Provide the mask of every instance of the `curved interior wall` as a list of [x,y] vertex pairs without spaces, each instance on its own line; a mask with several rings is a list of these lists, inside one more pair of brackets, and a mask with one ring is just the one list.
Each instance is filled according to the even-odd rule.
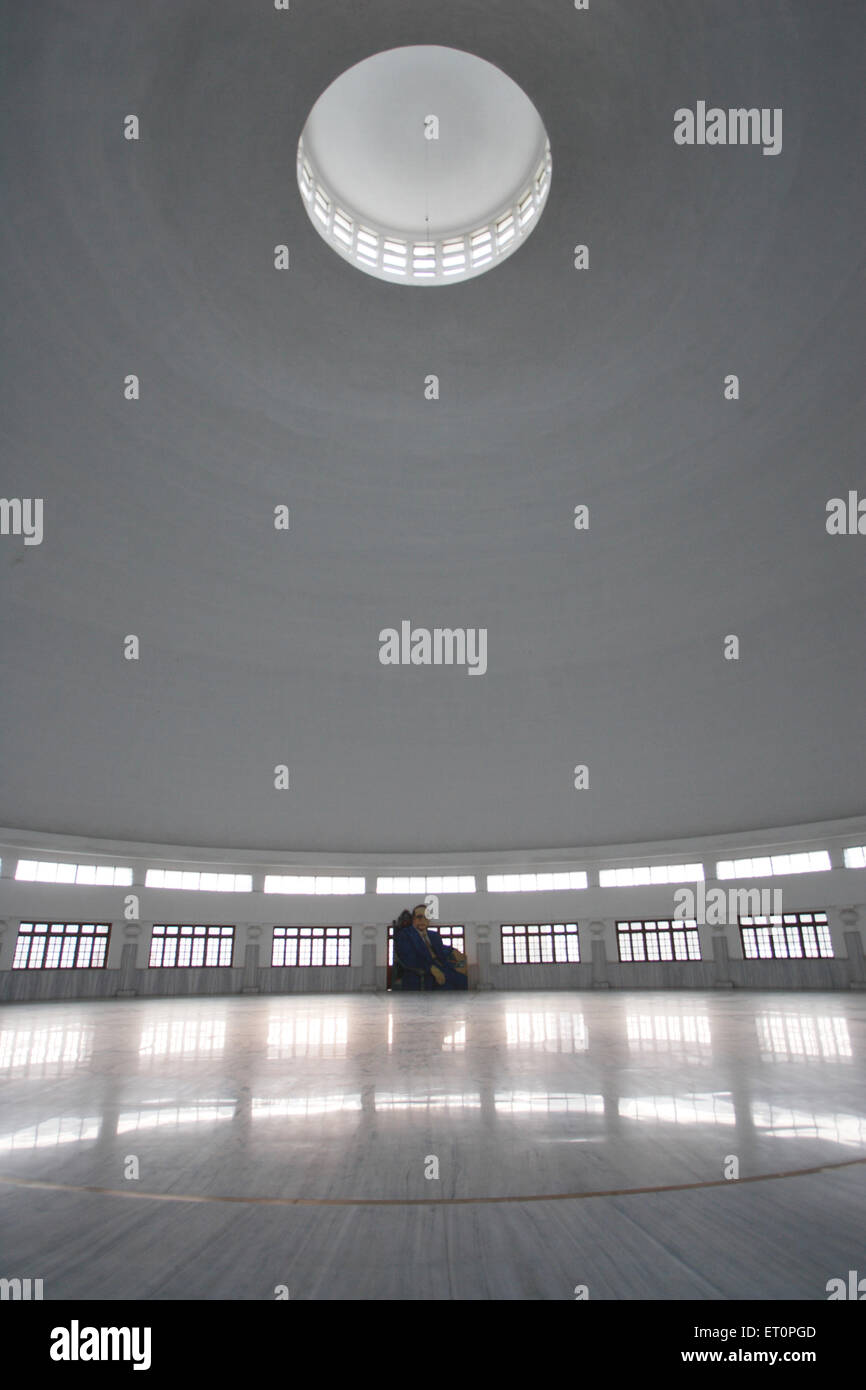
[[[423,894],[377,895],[375,876],[387,873],[475,873],[478,892],[440,895],[439,921],[464,925],[471,986],[482,989],[594,989],[675,988],[866,989],[866,870],[844,867],[843,848],[866,843],[866,817],[855,820],[734,838],[729,836],[591,851],[538,851],[480,857],[465,855],[423,864],[418,856],[352,856],[338,863],[321,856],[285,856],[277,863],[264,855],[220,856],[221,852],[89,841],[5,831],[0,839],[0,1001],[259,993],[334,993],[383,990],[386,986],[388,922]],[[601,889],[599,868],[651,863],[704,863],[706,893],[717,887],[781,890],[783,912],[826,911],[834,958],[744,960],[738,922],[699,926],[701,961],[620,963],[616,921],[673,918],[675,885]],[[111,922],[106,968],[95,970],[12,970],[20,921]],[[233,925],[235,929],[232,967],[154,969],[147,966],[153,923]],[[350,967],[271,967],[271,932],[276,925],[351,926]],[[574,964],[501,964],[500,927],[502,923],[578,922],[581,960]],[[18,857],[131,865],[134,879],[130,887],[86,887],[15,881]],[[830,871],[720,882],[714,877],[716,859],[827,849],[832,867]],[[253,892],[234,894],[145,888],[147,867],[168,866],[252,873]],[[365,873],[367,893],[349,896],[306,896],[263,893],[264,873],[281,872]],[[534,892],[487,892],[486,874],[544,869],[579,868],[588,870],[587,889]],[[139,903],[139,917],[126,921],[126,897],[132,893]]]

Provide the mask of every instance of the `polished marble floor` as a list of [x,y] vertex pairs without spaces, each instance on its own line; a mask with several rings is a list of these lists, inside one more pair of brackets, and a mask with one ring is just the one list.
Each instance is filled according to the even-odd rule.
[[0,1277],[43,1278],[45,1298],[268,1299],[283,1284],[293,1299],[569,1299],[585,1284],[591,1299],[826,1299],[826,1281],[866,1267],[866,1000],[862,994],[668,992],[532,993],[441,996],[356,995],[112,1001],[6,1006],[0,1016]]

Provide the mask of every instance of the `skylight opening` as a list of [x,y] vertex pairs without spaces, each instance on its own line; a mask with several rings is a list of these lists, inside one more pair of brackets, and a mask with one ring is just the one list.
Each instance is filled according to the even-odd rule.
[[535,210],[533,192],[529,189],[519,201],[517,206],[518,210],[518,223],[521,229],[525,227],[530,220],[534,216]]
[[[473,55],[434,44],[386,50],[359,62],[335,79],[312,107],[298,143],[297,176],[304,203],[319,234],[341,253],[348,230],[328,214],[335,203],[354,219],[361,217],[384,237],[406,230],[407,241],[431,242],[433,265],[408,266],[407,280],[425,284],[475,276],[515,252],[543,209],[551,178],[550,148],[540,115],[525,93],[505,73]],[[428,148],[420,120],[415,127],[411,95],[419,74],[449,133],[441,142],[432,179]],[[513,225],[499,225],[485,255],[473,248],[460,268],[442,265],[456,242],[470,236],[473,219],[493,208],[492,226],[513,217]],[[356,254],[355,267],[383,279],[394,275],[394,264]],[[416,132],[416,141],[390,138],[393,130],[405,131],[408,123]],[[326,183],[315,163],[320,159],[329,172]],[[351,123],[351,143],[341,135]],[[441,229],[440,237],[430,236],[431,225]],[[475,126],[479,127],[471,139],[461,138]],[[407,82],[410,64],[416,80]]]
[[308,203],[313,197],[314,184],[313,179],[312,170],[308,162],[304,159],[299,159],[299,184],[302,194]]
[[319,219],[326,227],[330,227],[330,200],[322,193],[321,189],[316,187],[313,208],[314,212]]
[[333,231],[335,237],[344,245],[350,247],[352,246],[353,239],[351,231],[347,231],[344,227],[338,224],[335,216]]

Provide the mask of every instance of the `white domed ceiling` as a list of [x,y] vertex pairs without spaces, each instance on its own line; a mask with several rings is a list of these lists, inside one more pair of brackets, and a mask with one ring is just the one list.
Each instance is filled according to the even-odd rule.
[[[273,850],[425,852],[614,844],[844,818],[864,812],[864,535],[827,535],[826,501],[864,487],[862,14],[841,0],[731,0],[702,6],[473,3],[256,6],[167,0],[142,6],[8,5],[5,260],[4,498],[44,498],[42,544],[2,535],[2,825],[57,834]],[[342,72],[384,50],[429,43],[477,55],[512,78],[539,111],[555,169],[544,214],[517,254],[468,282],[417,292],[358,273],[313,231],[295,180],[297,142],[313,103]],[[783,112],[782,149],[674,143],[674,112],[700,104]],[[381,664],[382,633],[402,625],[486,635],[486,665]],[[140,139],[123,139],[126,115],[139,116]],[[125,400],[124,379],[139,377],[140,400]],[[724,659],[728,636],[739,636],[739,661]],[[274,789],[274,767],[285,764],[290,787]],[[128,636],[139,637],[139,660],[123,658]],[[588,767],[589,787],[574,789],[576,765]],[[278,506],[289,508],[289,530],[274,529]],[[739,377],[739,400],[724,398],[729,375]]]

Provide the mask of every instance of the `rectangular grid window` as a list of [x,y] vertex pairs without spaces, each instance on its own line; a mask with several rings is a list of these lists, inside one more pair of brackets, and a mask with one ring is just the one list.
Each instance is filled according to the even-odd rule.
[[753,878],[810,872],[823,872],[832,870],[828,851],[813,851],[790,854],[785,854],[746,858],[734,861],[718,861],[716,865],[716,877],[720,880],[743,878]]
[[122,866],[88,865],[18,859],[15,876],[17,881],[22,881],[70,885],[99,886],[127,886],[132,884],[132,867]]
[[357,877],[321,875],[265,875],[263,892],[273,894],[324,895],[365,894],[365,877]]
[[435,894],[455,892],[476,892],[475,875],[448,876],[423,876],[396,877],[378,876],[376,882],[376,894]]
[[154,925],[152,935],[148,965],[152,968],[228,967],[232,965],[234,926],[179,925]]
[[699,934],[696,920],[671,921],[665,920],[617,922],[617,937],[620,963],[650,963],[670,961],[698,961],[702,959]]
[[580,890],[588,887],[588,879],[586,871],[569,871],[552,873],[532,873],[493,875],[487,876],[487,892],[546,891],[568,889]]
[[145,886],[149,888],[174,889],[189,891],[252,892],[252,875],[191,871],[153,868],[146,871]]
[[[428,923],[429,929],[433,930],[438,933],[445,947],[452,947],[465,954],[464,935],[464,925],[442,924],[435,920]],[[388,963],[390,967],[394,965],[393,949],[394,927],[389,925],[388,950]]]
[[790,913],[765,917],[743,917],[739,918],[743,955],[744,959],[798,959],[833,958],[834,954],[826,913],[814,912],[810,913]]
[[704,868],[702,863],[694,864],[662,865],[637,867],[633,866],[599,870],[599,887],[624,887],[679,883],[704,880]]
[[576,963],[580,961],[578,923],[534,924],[504,924],[500,927],[502,964],[545,963]]
[[85,923],[48,923],[20,922],[12,969],[74,969],[105,968],[111,924]]
[[273,934],[271,966],[276,967],[351,966],[351,928],[347,926],[336,927],[274,927]]

